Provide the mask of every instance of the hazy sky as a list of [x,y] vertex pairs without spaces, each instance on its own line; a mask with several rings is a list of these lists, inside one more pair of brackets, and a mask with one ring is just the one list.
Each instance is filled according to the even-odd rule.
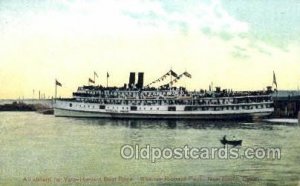
[[212,82],[216,85],[237,90],[252,89],[262,89],[266,86],[272,84],[273,69],[276,74],[279,89],[296,89],[300,82],[300,0],[254,0],[250,1],[238,0],[122,0],[71,0],[0,0],[0,98],[32,97],[34,88],[36,98],[38,89],[47,96],[52,96],[54,92],[54,79],[57,78],[64,86],[58,90],[60,96],[69,96],[80,85],[87,84],[88,77],[92,77],[95,70],[98,74],[97,84],[106,84],[106,71],[110,73],[109,84],[118,86],[128,82],[129,71],[145,71],[145,80],[148,84],[172,68],[176,72],[180,73],[186,70],[192,74],[193,79],[184,79],[177,85],[185,85],[191,90],[205,88]]

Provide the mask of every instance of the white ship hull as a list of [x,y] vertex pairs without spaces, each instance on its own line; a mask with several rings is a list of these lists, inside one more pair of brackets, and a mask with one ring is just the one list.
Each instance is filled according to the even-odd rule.
[[[141,119],[203,119],[207,120],[214,119],[218,120],[251,119],[256,119],[265,117],[271,114],[275,110],[272,108],[266,108],[246,110],[233,110],[211,111],[184,111],[184,105],[176,105],[176,111],[168,111],[168,106],[137,106],[138,110],[131,111],[129,106],[119,105],[106,105],[106,109],[99,109],[99,104],[93,103],[81,103],[62,101],[60,101],[55,104],[54,112],[55,116],[62,117],[79,117],[102,118],[117,118],[124,119],[122,118]],[[72,104],[72,107],[69,105]]]

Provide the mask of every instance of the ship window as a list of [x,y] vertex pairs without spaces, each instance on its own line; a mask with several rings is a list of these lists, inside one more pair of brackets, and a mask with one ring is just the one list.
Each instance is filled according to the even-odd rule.
[[193,110],[193,107],[189,106],[185,106],[184,110],[186,111],[190,111]]
[[169,106],[168,109],[168,111],[176,111],[176,107],[174,106]]
[[130,110],[135,111],[137,110],[137,107],[136,106],[132,106],[131,105]]
[[99,109],[105,109],[105,105],[101,105],[100,104]]

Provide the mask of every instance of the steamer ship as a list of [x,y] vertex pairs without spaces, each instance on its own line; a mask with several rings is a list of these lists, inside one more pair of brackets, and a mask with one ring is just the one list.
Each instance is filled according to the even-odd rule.
[[[178,76],[174,71],[170,71],[158,79],[144,87],[144,73],[138,72],[138,80],[135,84],[135,73],[131,72],[129,78],[129,85],[125,84],[121,87],[107,87],[91,85],[78,87],[77,91],[73,93],[73,98],[65,99],[55,99],[54,112],[55,116],[66,117],[82,117],[105,118],[123,118],[146,119],[195,119],[218,120],[232,120],[249,119],[251,120],[269,116],[274,111],[273,102],[271,95],[273,91],[269,85],[265,91],[233,91],[216,87],[213,91],[210,86],[210,90],[189,91],[184,87],[176,87],[172,85],[184,76],[191,78],[190,74],[186,72]],[[152,84],[165,80],[169,75],[172,81],[162,86],[157,87],[153,87]]]

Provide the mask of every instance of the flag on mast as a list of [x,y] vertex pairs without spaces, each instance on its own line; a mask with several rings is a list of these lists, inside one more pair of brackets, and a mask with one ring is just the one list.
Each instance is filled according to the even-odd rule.
[[186,71],[183,73],[186,77],[191,78],[192,78],[192,75]]
[[55,85],[58,86],[62,87],[62,84],[57,80],[55,80]]
[[89,79],[89,83],[95,83],[95,81],[90,78]]
[[109,73],[107,71],[107,75],[106,78],[107,76],[106,81],[106,87],[108,87],[108,83]]
[[273,84],[275,84],[276,85],[276,89],[277,89],[277,84],[275,72],[273,70]]
[[57,86],[63,87],[62,86],[62,85],[56,78],[55,81],[55,96],[54,94],[55,97],[54,98],[56,102],[57,94]]
[[170,70],[168,74],[177,78],[178,77],[177,73],[176,73],[172,70]]

